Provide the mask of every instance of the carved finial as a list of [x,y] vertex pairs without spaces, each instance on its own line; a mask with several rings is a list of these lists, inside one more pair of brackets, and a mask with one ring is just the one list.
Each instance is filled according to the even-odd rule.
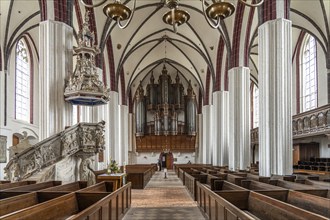
[[150,83],[153,84],[154,84],[154,79],[153,72],[151,72]]
[[167,74],[167,70],[165,64],[163,66],[162,74],[166,75]]
[[191,80],[189,80],[189,83],[187,91],[187,95],[190,96],[194,95],[193,89],[191,84]]
[[137,91],[137,95],[140,96],[144,96],[144,90],[142,85],[142,81],[141,80]]
[[176,79],[176,83],[179,83],[180,81],[179,73],[177,71]]

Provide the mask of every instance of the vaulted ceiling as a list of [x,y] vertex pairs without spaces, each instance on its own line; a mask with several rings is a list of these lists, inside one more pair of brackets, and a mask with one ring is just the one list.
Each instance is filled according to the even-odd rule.
[[[258,9],[246,7],[234,0],[227,0],[237,6],[234,14],[222,23],[221,28],[213,29],[207,23],[202,13],[201,0],[181,0],[179,7],[189,12],[191,17],[188,23],[178,27],[178,33],[174,33],[172,27],[163,22],[162,17],[169,10],[164,4],[164,0],[137,0],[137,7],[132,21],[126,29],[119,29],[115,23],[106,17],[103,12],[103,5],[92,10],[91,28],[96,32],[97,42],[103,53],[99,63],[100,68],[104,68],[108,84],[115,85],[112,89],[133,95],[140,81],[149,81],[150,73],[153,72],[157,80],[165,61],[169,73],[173,78],[178,72],[184,84],[191,80],[195,93],[208,97],[212,97],[212,90],[227,90],[227,69],[236,66],[249,66],[251,70],[251,81],[258,82],[258,42],[257,29],[261,19],[261,13],[266,10],[264,6]],[[9,55],[18,39],[23,35],[27,35],[33,44],[33,49],[38,55],[39,47],[39,37],[38,24],[43,20],[49,19],[62,21],[73,26],[75,35],[79,31],[86,9],[79,0],[60,0],[56,1],[36,0],[0,0],[0,31],[1,69],[6,69]],[[329,13],[330,9],[330,0],[282,0],[290,5],[290,12],[289,17],[293,25],[293,52],[302,29],[314,35],[326,53],[330,53]],[[102,0],[84,0],[89,3],[96,3]],[[126,1],[128,7],[132,8],[132,1]],[[271,0],[264,0],[270,5]]]

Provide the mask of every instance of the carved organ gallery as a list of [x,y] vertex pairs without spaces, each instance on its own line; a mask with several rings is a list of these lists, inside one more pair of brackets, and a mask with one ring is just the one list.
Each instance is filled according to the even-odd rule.
[[197,132],[196,131],[196,116],[197,112],[196,101],[196,97],[192,87],[191,82],[189,82],[185,89],[177,72],[174,83],[169,75],[165,64],[162,71],[158,79],[158,83],[155,83],[154,73],[151,73],[150,82],[144,87],[141,81],[136,93],[135,98],[135,111],[136,133],[136,152],[194,152]]

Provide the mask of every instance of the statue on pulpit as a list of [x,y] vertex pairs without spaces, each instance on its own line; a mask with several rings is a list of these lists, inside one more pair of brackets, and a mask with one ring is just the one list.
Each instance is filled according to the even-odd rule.
[[29,142],[28,135],[27,137],[27,132],[25,131],[21,132],[23,133],[23,137],[21,138],[20,139],[19,143],[16,145],[9,147],[9,158],[11,158],[15,155],[20,153],[26,149],[31,147],[32,146]]

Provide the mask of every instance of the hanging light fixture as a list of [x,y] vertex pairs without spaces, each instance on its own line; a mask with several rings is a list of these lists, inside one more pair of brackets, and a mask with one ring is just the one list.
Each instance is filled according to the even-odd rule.
[[172,25],[173,27],[174,32],[177,33],[177,27],[185,23],[190,19],[190,15],[187,11],[179,9],[178,8],[179,0],[166,0],[166,4],[169,9],[170,7],[170,11],[169,11],[163,15],[163,21],[167,24]]
[[[224,0],[213,0],[213,4],[209,5],[205,10],[205,0],[202,0],[202,7],[204,16],[208,23],[212,28],[218,28],[220,25],[221,20],[222,20],[230,16],[234,13],[235,9],[235,7],[233,3],[222,1]],[[239,1],[247,6],[252,7],[257,7],[263,4],[264,0],[261,0],[257,3],[253,4],[247,3],[246,0],[239,0]],[[212,22],[216,20],[216,23]]]
[[[120,0],[114,0],[114,2],[108,4],[103,7],[103,11],[106,16],[116,21],[119,28],[123,29],[127,27],[131,21],[135,11],[136,5],[136,0],[134,0],[134,4],[132,10],[126,6],[127,5],[122,4]],[[82,4],[86,7],[91,8],[97,7],[101,5],[107,1],[108,0],[104,0],[101,2],[93,5],[87,4],[83,1],[85,0],[81,0]],[[122,25],[121,22],[127,20],[126,24]]]

